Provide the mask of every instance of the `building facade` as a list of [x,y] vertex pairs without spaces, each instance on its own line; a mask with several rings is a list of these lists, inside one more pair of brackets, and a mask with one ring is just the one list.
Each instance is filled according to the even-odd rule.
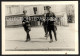
[[[6,13],[4,14],[6,14],[5,18],[6,20],[5,24],[7,25],[5,26],[14,25],[21,25],[22,23],[22,17],[18,15],[22,15],[23,14],[23,10],[27,10],[27,14],[25,15],[29,16],[33,16],[34,17],[42,15],[45,13],[45,6],[47,5],[27,5],[29,6],[23,5],[6,5],[5,8]],[[51,11],[54,12],[57,17],[62,18],[60,17],[64,15],[64,20],[62,21],[67,22],[68,20],[66,19],[68,19],[67,15],[73,15],[74,14],[73,11],[75,10],[72,9],[73,7],[72,8],[70,4],[70,6],[66,5],[50,5],[51,7]],[[39,25],[38,22],[34,21],[32,23],[33,26],[37,26]],[[67,25],[67,24],[68,23],[64,24]],[[68,9],[67,10],[67,8],[68,8]],[[18,20],[17,21],[17,19],[18,19]],[[73,19],[73,21],[74,21],[74,20]],[[38,25],[36,25],[36,24],[37,24]]]

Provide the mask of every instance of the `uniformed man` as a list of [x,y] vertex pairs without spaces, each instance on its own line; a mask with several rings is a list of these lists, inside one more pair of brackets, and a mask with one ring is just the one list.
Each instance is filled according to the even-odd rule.
[[29,21],[27,16],[26,15],[27,11],[25,9],[23,12],[24,16],[23,17],[22,24],[27,35],[26,38],[26,42],[32,40],[30,38],[30,34],[29,33],[31,29],[30,28],[30,21]]
[[43,24],[42,24],[44,29],[46,40],[48,36],[47,26],[46,21],[46,16],[45,15],[47,14],[44,14],[43,17]]
[[51,30],[52,31],[54,32],[55,39],[57,42],[56,32],[57,28],[55,23],[56,21],[55,17],[56,19],[56,17],[54,13],[50,11],[51,6],[50,8],[50,6],[46,6],[46,11],[47,11],[46,15],[46,19],[47,29],[49,33],[50,37],[50,43],[53,42]]

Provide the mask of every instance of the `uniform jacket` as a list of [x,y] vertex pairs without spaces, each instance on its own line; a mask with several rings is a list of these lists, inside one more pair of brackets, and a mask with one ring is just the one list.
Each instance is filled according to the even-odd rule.
[[[47,28],[51,29],[51,27],[55,29],[56,31],[57,29],[55,22],[56,24],[56,17],[54,13],[52,12],[46,14],[46,19],[45,24],[49,27]],[[53,19],[53,20],[52,21],[52,19]]]
[[29,30],[31,30],[30,25],[30,21],[27,19],[29,18],[23,17],[22,24],[26,31]]

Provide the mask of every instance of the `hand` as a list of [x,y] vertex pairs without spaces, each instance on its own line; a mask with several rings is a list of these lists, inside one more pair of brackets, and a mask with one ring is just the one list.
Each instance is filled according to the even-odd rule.
[[27,24],[29,21],[26,21]]
[[51,16],[49,20],[51,21],[55,21],[56,20],[52,17]]
[[45,21],[45,19],[42,20]]
[[22,22],[22,24],[25,24],[25,22]]

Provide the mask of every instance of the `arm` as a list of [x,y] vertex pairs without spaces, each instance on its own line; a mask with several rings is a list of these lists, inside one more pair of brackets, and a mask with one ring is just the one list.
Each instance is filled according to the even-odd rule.
[[56,21],[56,17],[54,13],[53,14],[53,20]]
[[50,19],[48,20],[53,21],[55,22],[56,21],[56,17],[54,13],[52,11],[50,14]]
[[56,27],[57,21],[55,14],[53,12],[53,18],[54,24]]
[[24,25],[26,21],[23,17],[22,24]]

